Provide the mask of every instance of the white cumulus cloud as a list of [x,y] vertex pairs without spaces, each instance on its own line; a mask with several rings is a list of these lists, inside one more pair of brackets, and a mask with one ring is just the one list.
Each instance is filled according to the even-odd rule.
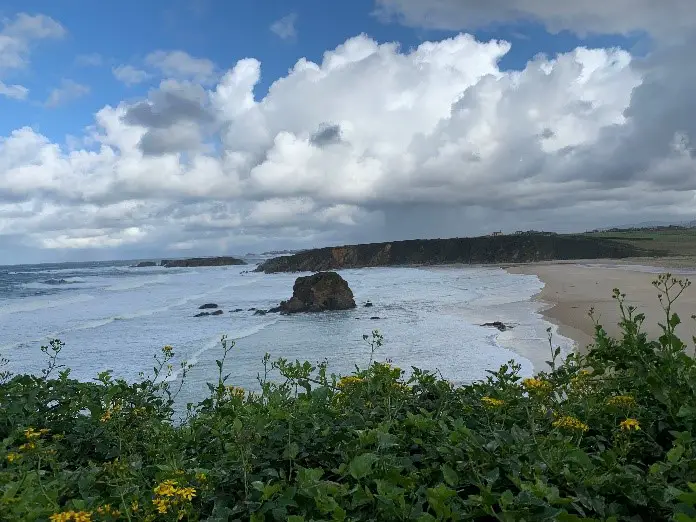
[[531,228],[574,230],[625,222],[694,219],[696,180],[696,102],[693,97],[696,68],[683,60],[688,43],[668,44],[637,60],[625,50],[580,48],[555,56],[537,56],[519,70],[501,70],[499,63],[512,46],[505,41],[481,41],[465,34],[407,49],[359,35],[326,52],[319,63],[302,58],[259,99],[253,95],[264,65],[252,58],[241,60],[208,88],[193,80],[196,75],[212,76],[216,65],[161,68],[167,77],[143,99],[102,108],[81,139],[72,138],[70,148],[52,142],[31,128],[21,128],[0,140],[0,239],[32,249],[113,249],[118,255],[159,254],[171,249],[210,253],[241,249],[422,237],[442,237]]

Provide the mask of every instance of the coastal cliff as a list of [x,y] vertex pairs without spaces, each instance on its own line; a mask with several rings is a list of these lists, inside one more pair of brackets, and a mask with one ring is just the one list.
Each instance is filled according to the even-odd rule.
[[206,267],[217,266],[240,265],[246,265],[247,263],[243,260],[227,256],[222,257],[200,258],[195,258],[176,260],[161,260],[161,266],[169,268],[176,267]]
[[337,270],[338,269],[404,265],[432,265],[462,263],[473,264],[513,263],[580,259],[623,258],[656,255],[660,253],[620,242],[587,236],[537,233],[501,236],[487,236],[468,238],[410,240],[323,248],[304,251],[293,255],[274,258],[266,261],[257,267],[254,271],[269,273]]

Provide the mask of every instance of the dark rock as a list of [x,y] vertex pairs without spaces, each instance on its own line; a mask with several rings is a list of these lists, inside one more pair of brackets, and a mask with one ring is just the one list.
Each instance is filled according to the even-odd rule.
[[244,310],[240,308],[236,308],[238,309],[235,309],[229,312],[231,312],[232,313],[236,313],[241,312]]
[[372,320],[377,320],[382,319],[378,316],[373,316],[369,318]]
[[200,306],[199,307],[200,310],[209,309],[217,309],[218,307],[218,305],[214,303],[207,303]]
[[256,308],[252,307],[253,308],[249,308],[248,311],[256,311]]
[[223,310],[217,310],[213,312],[209,315],[215,316],[222,315],[224,313]]
[[43,284],[50,285],[58,285],[71,284],[71,282],[65,279],[60,278],[62,279],[50,279],[43,281]]
[[247,263],[243,260],[227,256],[221,257],[199,258],[194,258],[178,260],[162,260],[160,265],[168,268],[175,267],[196,267],[217,266],[240,265],[246,265]]
[[481,324],[480,326],[491,327],[497,328],[499,331],[503,332],[509,329],[510,329],[514,327],[510,325],[507,325],[499,321],[492,321],[494,322],[489,322]]
[[269,309],[267,313],[278,313],[282,312],[282,307],[278,306],[279,307],[274,307]]
[[373,307],[373,304],[369,301],[367,301],[364,305],[364,307]]
[[302,312],[315,312],[352,309],[356,307],[353,294],[346,281],[338,274],[334,272],[320,272],[309,276],[297,278],[293,287],[293,295],[290,300],[281,302],[280,306],[282,313],[287,314]]
[[255,317],[257,315],[262,316],[267,314],[267,312],[268,311],[259,309],[254,312]]
[[132,265],[132,267],[139,268],[150,267],[154,267],[158,266],[158,263],[154,261],[143,261],[136,264],[137,265]]
[[210,316],[211,314],[207,312],[202,312],[195,315],[193,316],[195,317],[199,317]]

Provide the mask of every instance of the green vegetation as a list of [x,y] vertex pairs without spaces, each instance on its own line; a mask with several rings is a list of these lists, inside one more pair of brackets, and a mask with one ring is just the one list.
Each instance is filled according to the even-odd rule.
[[696,522],[696,364],[673,332],[680,319],[671,311],[673,302],[689,283],[663,275],[655,282],[667,315],[659,340],[649,340],[640,330],[644,317],[627,304],[618,289],[614,294],[622,313],[622,338],[612,340],[598,324],[595,345],[586,356],[573,355],[561,363],[551,341],[549,370],[523,380],[514,361],[494,372],[485,381],[457,387],[429,372],[414,370],[407,380],[402,370],[374,360],[383,341],[378,332],[365,338],[371,348],[366,367],[342,378],[329,374],[327,366],[265,358],[258,393],[227,386],[224,367],[234,355],[234,345],[224,340],[217,382],[210,385],[210,397],[189,409],[185,421],[174,424],[172,406],[181,383],[167,383],[173,351],[167,346],[156,360],[154,375],[132,385],[103,373],[94,383],[72,381],[57,361],[63,345],[57,340],[44,349],[50,360],[42,376],[4,376],[0,389],[0,519],[5,521],[224,520],[283,521],[337,520],[660,521]]
[[696,228],[674,227],[657,227],[653,229],[641,229],[613,230],[601,232],[591,232],[584,235],[588,237],[607,239],[621,242],[627,245],[665,252],[669,256],[679,256],[696,257]]

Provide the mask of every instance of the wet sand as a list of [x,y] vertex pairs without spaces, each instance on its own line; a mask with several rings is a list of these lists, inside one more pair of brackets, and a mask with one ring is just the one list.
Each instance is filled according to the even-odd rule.
[[560,334],[576,341],[578,350],[583,351],[593,342],[594,326],[588,312],[592,306],[595,311],[595,316],[610,336],[619,336],[620,311],[616,300],[612,298],[612,289],[617,288],[627,295],[626,303],[637,307],[646,317],[643,328],[650,338],[657,339],[662,332],[657,323],[665,321],[665,315],[658,297],[658,292],[652,283],[661,272],[671,271],[678,278],[690,278],[695,284],[685,290],[673,308],[683,322],[677,328],[676,333],[690,348],[690,353],[694,353],[692,336],[696,335],[696,322],[690,316],[696,313],[696,268],[686,270],[664,269],[629,264],[625,262],[595,261],[588,262],[523,264],[504,267],[511,273],[536,275],[546,286],[535,298],[549,305],[542,313],[548,320],[558,326]]

